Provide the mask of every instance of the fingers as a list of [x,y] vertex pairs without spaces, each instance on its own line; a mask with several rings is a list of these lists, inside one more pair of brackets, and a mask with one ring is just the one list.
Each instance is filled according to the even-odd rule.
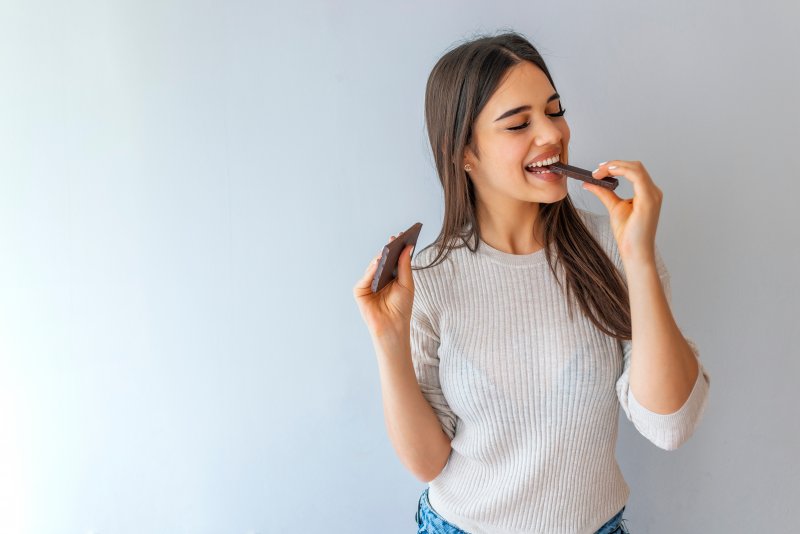
[[397,280],[400,285],[413,291],[414,286],[411,265],[411,257],[414,246],[409,244],[403,250],[398,260],[397,273]]
[[[657,187],[642,163],[636,160],[632,161],[622,160],[609,160],[598,165],[598,168],[593,171],[594,177],[598,179],[608,176],[620,176],[626,179],[633,184],[635,198],[649,205],[660,201],[662,194],[661,190]],[[598,187],[584,187],[598,195]],[[609,201],[613,200],[613,197],[608,197]]]
[[622,176],[629,179],[630,181],[635,182],[635,177],[642,181],[650,178],[640,161],[611,160],[598,164],[598,168],[594,170],[592,174],[598,179],[607,176]]
[[371,292],[371,284],[380,259],[380,254],[370,261],[363,274],[356,284],[353,289],[358,296]]

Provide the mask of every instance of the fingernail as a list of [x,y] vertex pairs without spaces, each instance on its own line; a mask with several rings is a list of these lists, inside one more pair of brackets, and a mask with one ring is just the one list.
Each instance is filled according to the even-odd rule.
[[608,168],[609,170],[614,169],[615,169],[618,167],[614,165],[615,166],[609,166]]
[[599,163],[600,166],[605,164],[608,162],[606,161]]
[[592,174],[596,173],[597,171],[598,173],[599,168],[600,167],[596,168],[596,169],[592,171]]

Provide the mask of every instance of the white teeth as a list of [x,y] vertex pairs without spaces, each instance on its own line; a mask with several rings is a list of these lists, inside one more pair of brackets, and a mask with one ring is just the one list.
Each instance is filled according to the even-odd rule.
[[527,166],[526,168],[541,167],[546,165],[550,165],[559,161],[559,156],[557,155],[546,160],[534,163]]

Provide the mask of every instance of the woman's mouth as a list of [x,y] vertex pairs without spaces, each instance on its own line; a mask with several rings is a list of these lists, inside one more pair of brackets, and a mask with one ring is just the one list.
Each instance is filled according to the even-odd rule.
[[550,172],[549,170],[549,166],[543,166],[541,167],[534,167],[532,168],[526,167],[526,171],[531,173],[534,174],[544,174]]
[[530,172],[536,173],[537,172],[547,172],[549,165],[560,162],[560,153],[551,154],[553,154],[547,157],[537,157],[535,161],[532,161],[525,165],[525,169]]
[[542,166],[540,167],[526,167],[525,172],[530,175],[537,179],[552,182],[560,181],[563,177],[562,174],[550,171],[550,166]]
[[551,171],[551,165],[555,164],[560,162],[561,155],[560,152],[550,152],[550,155],[545,157],[537,157],[535,161],[529,163],[524,166],[525,172],[526,172],[539,180],[551,182],[557,182],[562,181],[563,174]]

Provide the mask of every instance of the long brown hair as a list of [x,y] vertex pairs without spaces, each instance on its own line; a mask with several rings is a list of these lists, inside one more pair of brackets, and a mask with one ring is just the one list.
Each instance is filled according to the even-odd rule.
[[[523,61],[529,61],[543,71],[555,89],[555,84],[541,55],[527,39],[514,31],[494,36],[482,36],[463,43],[443,55],[433,68],[427,81],[425,97],[425,120],[439,178],[443,187],[445,204],[443,226],[435,241],[422,250],[437,245],[438,252],[430,265],[413,268],[419,270],[432,267],[443,261],[454,248],[466,247],[474,253],[480,245],[480,229],[477,223],[474,186],[462,166],[465,147],[470,145],[478,155],[478,147],[471,145],[473,123],[510,68]],[[559,263],[563,266],[567,289],[566,295],[574,294],[583,313],[603,332],[618,339],[631,339],[631,321],[627,285],[621,274],[587,228],[567,195],[562,201],[540,205],[537,223],[542,225],[546,244],[555,243],[555,259],[549,246],[545,247],[546,260],[559,285],[564,289],[554,267]],[[567,162],[567,146],[562,145],[562,161]],[[572,319],[573,306],[571,299],[567,297],[569,313]]]

